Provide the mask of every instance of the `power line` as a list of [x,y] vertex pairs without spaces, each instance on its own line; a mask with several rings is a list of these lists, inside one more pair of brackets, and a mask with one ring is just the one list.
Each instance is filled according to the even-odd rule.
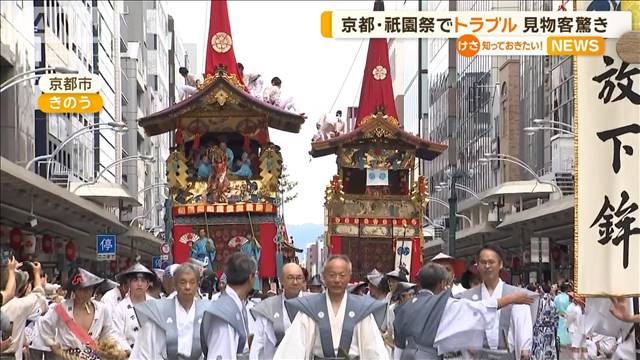
[[339,97],[348,78],[357,59],[359,53],[361,49],[364,42],[364,39],[362,39],[358,49],[356,53],[348,71],[338,92],[331,106],[330,111],[332,114],[335,105]]

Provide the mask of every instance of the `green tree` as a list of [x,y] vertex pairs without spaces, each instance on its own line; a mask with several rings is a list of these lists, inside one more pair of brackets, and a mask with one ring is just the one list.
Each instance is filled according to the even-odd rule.
[[284,164],[279,179],[279,191],[282,204],[288,203],[297,198],[298,194],[295,189],[299,183],[290,179],[290,176],[287,171],[287,168]]

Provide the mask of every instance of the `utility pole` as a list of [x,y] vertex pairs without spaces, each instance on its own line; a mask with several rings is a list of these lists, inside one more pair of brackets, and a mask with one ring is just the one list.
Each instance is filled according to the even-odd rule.
[[465,173],[457,169],[452,171],[450,179],[450,196],[448,200],[449,202],[449,228],[448,251],[448,255],[454,257],[455,257],[455,248],[457,224],[457,202],[456,185],[457,181],[463,177]]

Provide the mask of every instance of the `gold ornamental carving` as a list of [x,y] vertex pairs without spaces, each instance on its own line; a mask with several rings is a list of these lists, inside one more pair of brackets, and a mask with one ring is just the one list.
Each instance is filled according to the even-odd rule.
[[395,149],[384,148],[377,150],[363,147],[357,148],[343,148],[338,155],[338,163],[340,167],[365,169],[366,168],[387,168],[393,170],[404,169],[408,170],[412,169],[415,159],[415,152],[411,150]]
[[334,175],[334,176],[330,182],[330,184],[326,186],[325,193],[325,205],[328,206],[332,203],[340,203],[344,202],[344,194],[342,185],[342,181],[338,175]]
[[269,143],[262,151],[259,158],[260,168],[260,175],[262,178],[263,192],[273,194],[278,193],[279,181],[282,171],[282,156],[277,146]]
[[218,66],[215,70],[213,74],[207,74],[202,82],[197,86],[198,90],[201,90],[207,87],[217,79],[221,77],[234,86],[240,89],[245,90],[245,86],[241,82],[236,74],[230,73],[227,70],[224,66]]
[[410,194],[412,203],[419,208],[423,208],[427,207],[429,195],[428,190],[427,181],[424,176],[420,176],[417,181],[413,185]]
[[387,123],[399,128],[400,124],[398,120],[393,116],[386,115],[382,112],[378,112],[374,114],[373,113],[366,116],[362,119],[360,124],[362,126],[371,121],[374,119],[380,119]]
[[388,129],[379,126],[365,132],[365,138],[392,138],[393,134]]
[[182,151],[174,150],[167,159],[166,163],[167,171],[167,181],[171,189],[183,188],[187,188],[188,182],[188,171],[187,160]]
[[214,97],[219,105],[223,107],[229,97],[229,95],[226,91],[222,90],[217,90],[219,91],[215,92]]

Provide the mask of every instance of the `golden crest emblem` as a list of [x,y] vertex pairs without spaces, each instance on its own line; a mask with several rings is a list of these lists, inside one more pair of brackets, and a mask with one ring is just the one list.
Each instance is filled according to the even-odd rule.
[[217,32],[211,39],[211,45],[213,50],[219,53],[225,53],[231,49],[232,45],[232,39],[230,35],[226,33],[222,32]]

